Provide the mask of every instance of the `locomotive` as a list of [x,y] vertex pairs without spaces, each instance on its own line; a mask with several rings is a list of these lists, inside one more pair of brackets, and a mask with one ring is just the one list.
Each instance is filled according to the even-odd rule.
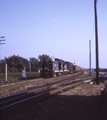
[[82,70],[82,68],[76,65],[73,65],[73,63],[61,60],[61,59],[56,58],[53,60],[47,61],[43,61],[42,69],[40,73],[41,75],[41,77],[53,77],[60,76],[72,73],[77,72]]

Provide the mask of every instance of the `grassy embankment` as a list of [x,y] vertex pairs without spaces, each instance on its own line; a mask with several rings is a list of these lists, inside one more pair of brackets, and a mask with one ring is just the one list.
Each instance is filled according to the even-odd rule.
[[[0,93],[7,92],[14,90],[15,90],[27,87],[32,85],[36,85],[42,83],[56,80],[68,77],[68,75],[67,75],[65,76],[64,76],[53,78],[47,78],[33,81],[24,83],[22,83],[14,85],[1,88],[0,89]],[[74,74],[70,74],[69,76],[72,76]]]
[[[28,86],[31,86],[31,85],[36,85],[36,84],[39,84],[44,82],[54,81],[54,80],[62,79],[62,78],[65,78],[68,77],[68,75],[65,76],[57,77],[56,78],[46,78],[47,79],[35,80],[36,81],[28,82],[28,83],[21,83],[22,84],[12,85],[12,86],[4,87],[4,88],[0,88],[0,93],[8,92],[8,91],[17,90],[17,89],[24,88]],[[85,75],[82,76],[82,78],[88,77],[88,75],[85,74]],[[69,74],[69,76],[72,76],[73,74]],[[79,79],[78,77],[77,79]],[[75,74],[75,73],[74,73]]]

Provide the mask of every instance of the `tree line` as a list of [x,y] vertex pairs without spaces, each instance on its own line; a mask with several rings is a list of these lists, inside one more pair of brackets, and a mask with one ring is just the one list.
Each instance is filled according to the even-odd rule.
[[28,60],[28,59],[18,56],[14,55],[10,57],[6,58],[5,56],[5,59],[0,61],[0,72],[3,72],[4,74],[5,70],[5,65],[6,63],[8,67],[7,68],[8,72],[12,72],[10,73],[17,72],[21,72],[24,68],[25,67],[27,72],[29,72],[30,71],[30,67],[31,65],[31,72],[37,72],[39,68],[40,69],[42,67],[43,61],[47,61],[51,59],[49,56],[50,55],[48,55],[42,54],[44,55],[39,55],[38,58],[39,59],[37,59],[33,57]]

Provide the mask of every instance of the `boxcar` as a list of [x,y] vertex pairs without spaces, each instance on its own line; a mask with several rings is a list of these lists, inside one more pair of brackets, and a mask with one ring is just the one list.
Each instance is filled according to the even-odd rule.
[[78,72],[82,70],[81,69],[80,66],[74,65],[74,72]]

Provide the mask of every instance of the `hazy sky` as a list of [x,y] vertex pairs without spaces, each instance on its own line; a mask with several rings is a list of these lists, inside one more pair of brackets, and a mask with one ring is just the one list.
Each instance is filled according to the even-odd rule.
[[[96,65],[95,60],[95,32],[94,26],[95,28],[94,21],[94,0],[0,0],[0,36],[5,36],[6,38],[5,44],[0,46],[1,49],[0,52],[1,59],[14,55],[18,55],[27,59],[31,57],[39,58],[37,57],[40,55],[45,54],[68,61],[74,63],[74,59],[76,64],[82,67],[87,68],[89,67],[89,40],[91,40],[92,58],[92,66],[94,69]],[[99,50],[99,67],[102,68],[107,68],[107,0],[98,0],[97,6],[98,22],[98,30]]]

